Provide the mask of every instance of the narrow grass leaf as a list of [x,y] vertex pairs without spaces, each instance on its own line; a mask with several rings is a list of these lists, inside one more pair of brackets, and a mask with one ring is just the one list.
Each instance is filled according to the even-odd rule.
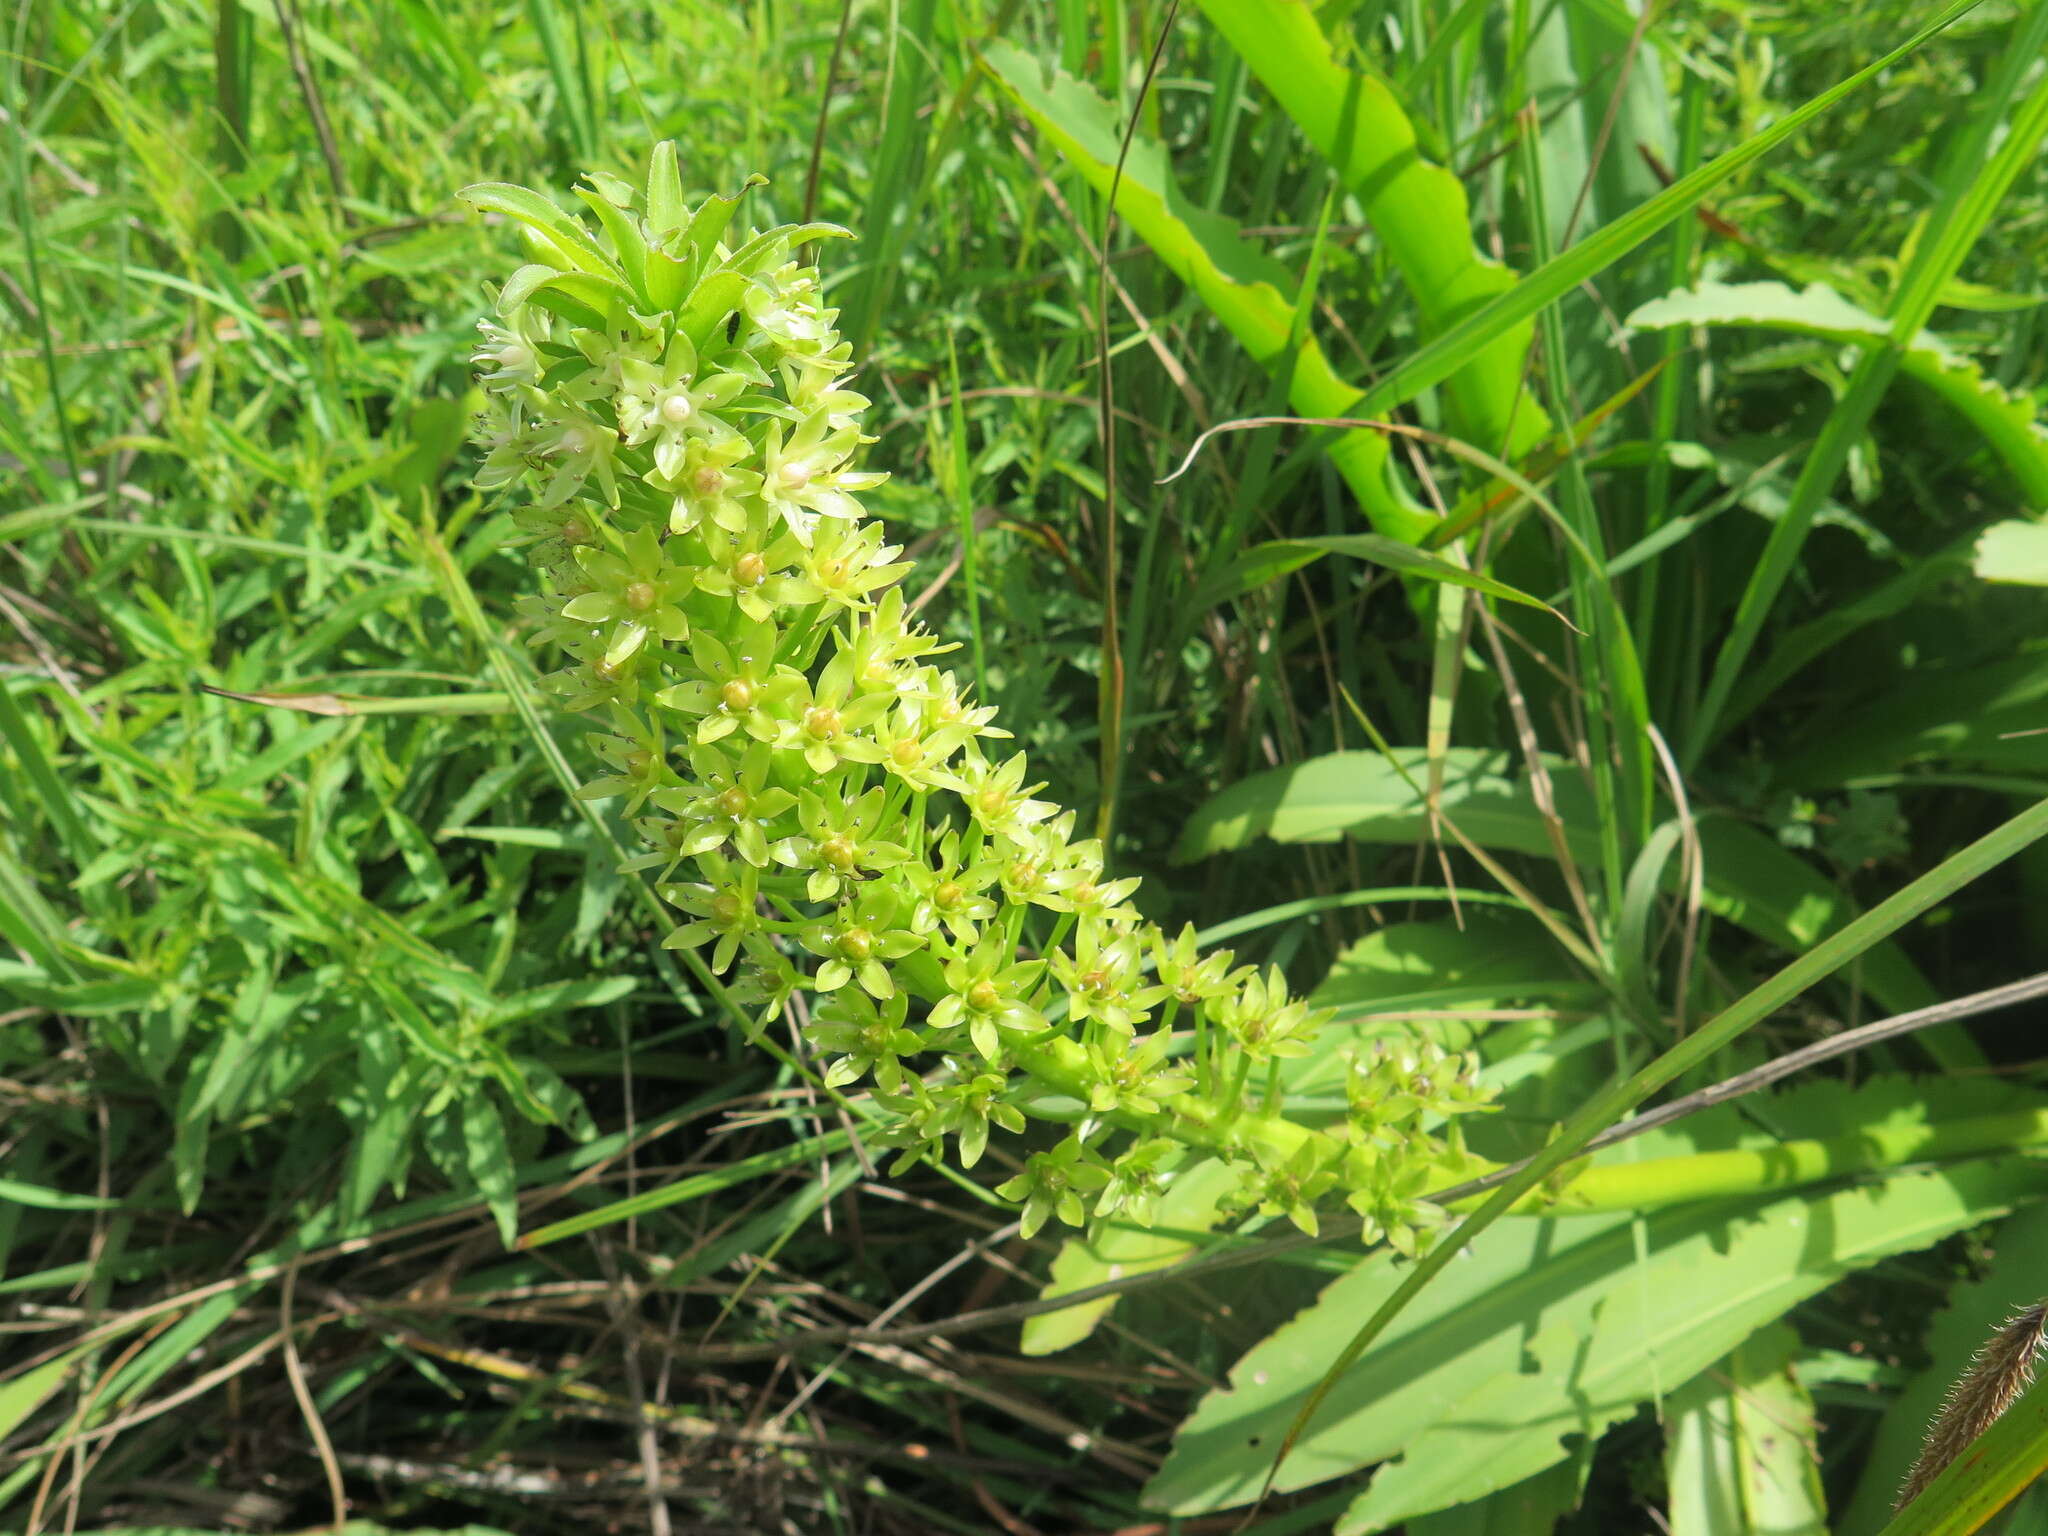
[[1464,587],[1495,598],[1543,610],[1563,622],[1563,615],[1547,604],[1511,586],[1400,541],[1375,534],[1357,534],[1270,541],[1251,546],[1204,580],[1191,601],[1197,612],[1261,588],[1330,554],[1350,556],[1432,581]]

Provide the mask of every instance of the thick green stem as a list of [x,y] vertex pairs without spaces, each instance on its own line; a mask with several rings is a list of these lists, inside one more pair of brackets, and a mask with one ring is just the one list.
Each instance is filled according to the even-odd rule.
[[[1560,1216],[1601,1211],[1640,1210],[1707,1199],[1785,1191],[1851,1175],[1915,1163],[1940,1162],[2001,1152],[2017,1152],[2048,1144],[2048,1111],[2016,1111],[1939,1124],[1867,1130],[1836,1138],[1793,1140],[1762,1148],[1726,1150],[1584,1168],[1554,1195],[1538,1189],[1527,1194],[1511,1214]],[[1481,1197],[1475,1196],[1460,1207],[1474,1205]]]
[[[1312,1130],[1278,1114],[1224,1114],[1200,1095],[1188,1093],[1165,1100],[1155,1115],[1110,1110],[1097,1118],[1138,1135],[1168,1135],[1188,1146],[1209,1152],[1231,1153],[1260,1147],[1277,1159],[1291,1156],[1307,1143],[1319,1143],[1331,1163],[1342,1157],[1345,1145],[1326,1133]],[[1036,1045],[1013,1049],[1014,1060],[1034,1086],[1086,1103],[1100,1075],[1082,1047],[1070,1038],[1055,1038]]]

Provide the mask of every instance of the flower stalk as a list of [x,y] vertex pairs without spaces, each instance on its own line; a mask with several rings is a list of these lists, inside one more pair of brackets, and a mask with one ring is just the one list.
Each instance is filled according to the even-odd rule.
[[1282,1214],[1312,1232],[1318,1208],[1340,1198],[1365,1218],[1366,1234],[1414,1249],[1440,1215],[1421,1196],[1470,1168],[1454,1118],[1485,1103],[1469,1062],[1418,1044],[1352,1061],[1347,1112],[1328,1126],[1301,1125],[1275,1102],[1276,1063],[1313,1052],[1324,1021],[1281,977],[1164,933],[1132,904],[1138,881],[1110,878],[1100,842],[1074,836],[1075,816],[1046,798],[995,718],[938,659],[952,648],[913,620],[896,585],[911,568],[859,500],[885,476],[858,466],[866,407],[816,270],[790,253],[843,230],[819,224],[734,233],[738,196],[687,205],[672,145],[660,145],[644,188],[595,174],[578,191],[597,228],[524,188],[472,186],[465,200],[515,222],[531,260],[495,290],[474,361],[488,403],[476,431],[486,454],[479,485],[520,489],[516,520],[543,589],[523,603],[533,642],[562,658],[544,682],[558,704],[603,722],[589,798],[618,797],[647,847],[626,868],[649,872],[680,919],[665,944],[704,950],[713,972],[735,968],[756,1037],[805,994],[805,1037],[828,1090],[869,1089],[902,1165],[950,1154],[972,1167],[995,1132],[1017,1137],[1033,1119],[1065,1131],[996,1191],[1019,1207],[1027,1234],[1048,1220],[1145,1219],[1161,1185],[1201,1157],[1239,1169],[1237,1208]]

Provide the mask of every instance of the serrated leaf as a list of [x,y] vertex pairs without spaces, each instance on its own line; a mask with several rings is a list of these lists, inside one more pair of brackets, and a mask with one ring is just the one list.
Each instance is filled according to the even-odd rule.
[[[1625,323],[1636,329],[1706,326],[1765,328],[1866,348],[1887,345],[1892,323],[1865,311],[1820,283],[1797,291],[1782,283],[1768,281],[1737,284],[1705,283],[1673,293],[1637,308]],[[1942,398],[1979,432],[2018,481],[2030,507],[2048,511],[2048,439],[2031,396],[2010,391],[1986,375],[1976,362],[1955,352],[1933,334],[1922,330],[1900,354],[1899,371]]]
[[[1983,1163],[1935,1173],[1910,1174],[1820,1197],[1709,1203],[1652,1212],[1633,1230],[1626,1215],[1507,1222],[1493,1227],[1391,1326],[1342,1380],[1281,1468],[1275,1487],[1297,1489],[1395,1456],[1339,1524],[1341,1533],[1364,1533],[1498,1489],[1565,1459],[1564,1436],[1597,1433],[1659,1390],[1683,1382],[1803,1298],[1880,1257],[1916,1248],[2048,1190],[2048,1169]],[[1254,1498],[1290,1421],[1333,1357],[1400,1278],[1398,1267],[1375,1258],[1328,1288],[1316,1304],[1252,1350],[1181,1428],[1172,1455],[1145,1492],[1148,1505],[1190,1515]]]
[[2048,586],[2048,525],[2030,521],[2009,520],[1992,525],[1978,538],[1973,552],[1972,569],[1979,578],[1988,582],[2041,586]]

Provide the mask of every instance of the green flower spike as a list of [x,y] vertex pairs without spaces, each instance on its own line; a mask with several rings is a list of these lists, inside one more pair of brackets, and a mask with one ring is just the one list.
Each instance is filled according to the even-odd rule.
[[949,1153],[972,1168],[996,1134],[1024,1137],[1032,1121],[1064,1127],[1053,1150],[1016,1149],[1026,1171],[998,1186],[1029,1235],[1047,1222],[1149,1221],[1164,1180],[1194,1158],[1220,1159],[1238,1170],[1241,1211],[1259,1210],[1312,1230],[1325,1195],[1346,1200],[1378,1235],[1414,1249],[1438,1217],[1422,1196],[1472,1169],[1452,1118],[1484,1103],[1466,1062],[1414,1047],[1352,1064],[1348,1117],[1323,1130],[1285,1118],[1278,1076],[1251,1068],[1331,1049],[1322,1015],[1291,994],[1277,968],[1261,973],[1144,922],[1133,904],[1138,882],[1105,875],[1105,853],[1033,782],[1025,755],[995,750],[1009,735],[937,660],[952,648],[919,626],[896,586],[911,568],[860,502],[884,477],[860,464],[868,399],[847,384],[854,362],[814,270],[791,259],[797,249],[844,232],[825,225],[737,231],[737,197],[686,203],[672,145],[661,145],[644,190],[598,175],[579,193],[598,227],[516,187],[471,187],[468,202],[525,226],[532,262],[495,290],[473,359],[484,394],[479,486],[522,490],[513,514],[540,592],[520,605],[536,647],[562,657],[544,685],[561,708],[600,715],[590,798],[619,795],[648,849],[623,867],[648,872],[681,919],[665,943],[700,950],[746,1010],[750,1040],[794,1009],[829,1091],[863,1093],[874,1141],[901,1149],[895,1168]]

